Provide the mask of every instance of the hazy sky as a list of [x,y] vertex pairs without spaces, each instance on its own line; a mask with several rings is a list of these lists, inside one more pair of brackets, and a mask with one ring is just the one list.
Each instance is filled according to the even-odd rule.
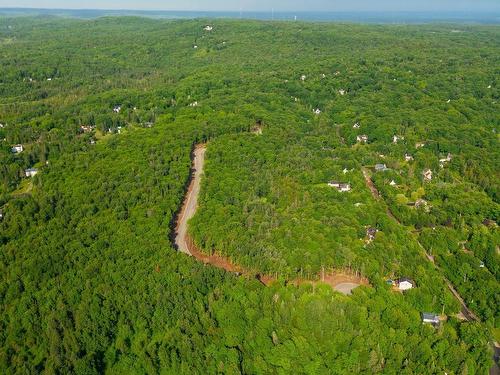
[[277,11],[299,11],[303,10],[316,11],[500,11],[500,0],[86,0],[0,0],[0,7],[64,8],[97,9],[141,9],[170,10],[218,10],[237,11],[241,9],[249,11],[254,10],[266,11],[273,8]]

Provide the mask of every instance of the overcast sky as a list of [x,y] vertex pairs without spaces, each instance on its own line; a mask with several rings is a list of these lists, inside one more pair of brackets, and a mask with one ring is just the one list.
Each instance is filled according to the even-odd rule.
[[237,11],[241,9],[249,11],[266,11],[273,8],[277,11],[382,11],[500,11],[500,0],[86,0],[0,0],[0,7],[17,7],[79,9],[119,9],[164,10],[192,10]]

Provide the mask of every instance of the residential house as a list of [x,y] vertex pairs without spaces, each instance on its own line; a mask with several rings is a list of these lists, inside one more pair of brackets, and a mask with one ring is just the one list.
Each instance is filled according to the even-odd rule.
[[368,136],[366,135],[358,135],[357,138],[357,142],[360,143],[367,143],[368,141]]
[[33,177],[38,173],[38,169],[34,168],[30,168],[25,170],[25,176],[28,177]]
[[387,164],[376,164],[375,167],[375,171],[378,172],[383,172],[388,170],[387,166],[385,165]]
[[433,171],[429,169],[425,169],[422,173],[424,181],[431,181],[432,179]]
[[414,160],[413,156],[409,155],[410,154],[405,153],[405,161],[407,162],[412,161]]
[[357,121],[353,126],[354,129],[359,129],[360,127],[360,125]]
[[414,205],[416,209],[417,208],[423,208],[427,209],[428,205],[428,202],[426,200],[422,199],[417,199]]
[[23,152],[24,149],[23,146],[24,145],[18,144],[16,145],[15,145],[11,148],[11,152],[14,153],[19,153]]
[[413,288],[415,284],[413,280],[412,280],[408,278],[404,277],[397,280],[396,279],[396,284],[399,290],[402,291],[408,290]]
[[343,89],[341,89],[338,91],[341,96],[345,95],[346,93],[347,92]]
[[346,183],[336,182],[337,181],[332,181],[328,183],[328,186],[335,188],[340,192],[347,192],[351,191],[351,187],[350,184]]
[[393,138],[393,143],[396,144],[399,142],[397,141],[404,140],[404,137],[402,136],[394,135]]
[[368,242],[372,242],[375,238],[378,231],[377,229],[372,227],[368,227],[366,230],[366,234],[367,240]]
[[206,25],[204,28],[205,31],[212,31],[213,29],[213,27],[209,25]]
[[439,315],[432,313],[422,313],[421,318],[422,318],[422,322],[426,324],[438,325],[440,323],[439,316]]
[[118,113],[120,113],[121,110],[121,106],[116,106],[113,108],[113,112]]
[[307,77],[305,76],[307,75],[301,75],[300,79],[303,81],[305,81]]
[[314,110],[313,113],[315,113],[317,115],[321,114],[321,110],[318,108]]
[[415,144],[415,148],[417,149],[425,147],[426,144],[423,142],[419,142]]
[[450,153],[449,152],[446,158],[443,158],[439,160],[440,166],[442,168],[444,168],[444,165],[452,160],[452,157]]
[[199,105],[197,101],[194,102],[189,104],[189,107],[198,107],[198,105]]
[[94,130],[95,128],[95,126],[86,125],[82,125],[81,127],[80,125],[80,130],[85,133],[88,133]]
[[395,180],[390,180],[392,181],[388,184],[391,186],[397,186],[397,182],[396,184]]

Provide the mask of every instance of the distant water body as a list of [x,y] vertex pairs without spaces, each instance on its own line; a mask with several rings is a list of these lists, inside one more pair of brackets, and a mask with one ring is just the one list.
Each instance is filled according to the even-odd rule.
[[40,15],[70,17],[89,19],[107,16],[139,16],[152,18],[173,19],[220,18],[266,20],[295,21],[294,20],[302,21],[341,22],[401,24],[438,23],[500,24],[500,12],[485,13],[473,12],[347,12],[239,12],[184,11],[151,11],[129,10],[80,10],[56,9],[0,8],[0,16],[13,16]]

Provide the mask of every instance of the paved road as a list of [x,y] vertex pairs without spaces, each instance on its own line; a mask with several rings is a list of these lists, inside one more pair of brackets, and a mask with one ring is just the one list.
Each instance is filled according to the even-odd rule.
[[179,251],[189,255],[192,255],[189,249],[187,240],[188,236],[187,235],[188,221],[193,217],[196,212],[198,201],[198,197],[200,190],[201,177],[203,173],[203,168],[206,149],[206,145],[197,145],[194,151],[193,170],[193,177],[189,186],[182,209],[179,215],[176,230],[175,243]]

